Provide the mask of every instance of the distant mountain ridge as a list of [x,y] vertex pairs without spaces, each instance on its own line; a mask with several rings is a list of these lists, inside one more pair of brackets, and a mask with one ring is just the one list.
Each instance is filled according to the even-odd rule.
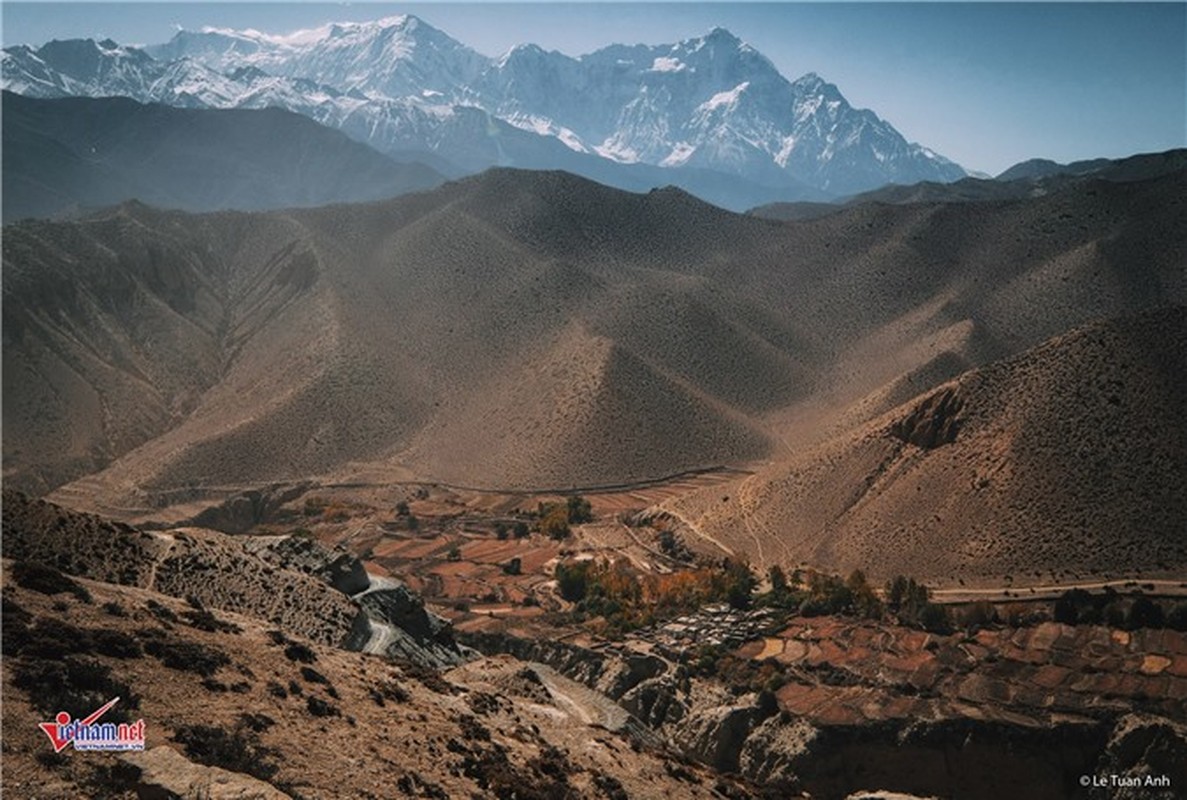
[[671,183],[705,194],[689,177],[741,180],[746,198],[822,199],[872,189],[890,182],[951,181],[967,175],[960,166],[905,138],[872,111],[853,109],[835,86],[812,73],[790,82],[766,57],[724,29],[669,45],[613,45],[576,58],[530,45],[517,46],[499,58],[489,59],[411,15],[363,23],[333,24],[284,36],[229,30],[180,31],[169,43],[140,49],[105,40],[54,41],[36,49],[22,44],[3,50],[3,83],[9,90],[34,97],[113,96],[198,108],[257,108],[275,105],[310,117],[384,151],[428,151],[473,172],[493,165],[565,169],[627,189],[638,174],[612,167],[660,168],[651,186]]
[[909,186],[890,185],[831,203],[797,202],[775,203],[754,208],[747,212],[755,216],[783,221],[809,219],[833,213],[844,207],[866,203],[910,204],[917,203],[990,202],[1038,197],[1070,189],[1086,181],[1103,181],[1121,183],[1146,180],[1169,175],[1187,168],[1187,148],[1162,152],[1139,154],[1120,159],[1103,158],[1063,165],[1041,159],[1021,162],[995,178],[968,177],[951,183],[923,182]]
[[438,185],[446,178],[422,163],[402,164],[304,117],[276,108],[249,110],[180,109],[156,104],[146,105],[124,98],[72,98],[41,100],[3,92],[3,218],[7,221],[29,217],[55,217],[135,199],[155,206],[193,211],[226,209],[253,210],[376,200]]

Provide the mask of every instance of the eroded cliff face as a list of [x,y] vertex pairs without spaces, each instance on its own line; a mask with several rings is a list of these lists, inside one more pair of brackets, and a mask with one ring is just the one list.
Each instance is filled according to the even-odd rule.
[[[715,679],[699,677],[687,665],[654,653],[638,652],[638,642],[590,647],[491,633],[466,635],[465,642],[484,653],[509,653],[522,660],[544,663],[612,699],[671,747],[720,771],[738,773],[760,785],[804,792],[815,798],[841,798],[863,790],[885,790],[924,796],[987,798],[1113,797],[1083,788],[1081,776],[1167,776],[1171,787],[1187,785],[1187,735],[1181,721],[1182,701],[1166,696],[1143,701],[1144,681],[1136,678],[1128,686],[1134,696],[1114,694],[1090,711],[1072,712],[1079,698],[1075,679],[1058,682],[1059,672],[1048,668],[1030,693],[1010,697],[996,685],[1003,661],[1008,672],[1046,652],[1042,645],[1058,641],[1049,630],[1022,631],[1017,641],[1035,640],[1035,646],[1007,655],[984,653],[980,660],[957,665],[947,651],[957,637],[924,637],[920,652],[947,661],[928,679],[927,663],[896,663],[891,642],[917,633],[882,629],[883,649],[856,653],[857,664],[833,653],[830,659],[809,659],[812,644],[803,648],[802,662],[784,673],[789,683],[778,691],[740,692]],[[1144,797],[1174,797],[1173,791],[1143,785]],[[1106,637],[1120,653],[1134,643],[1129,637]],[[1101,636],[1088,651],[1105,660],[1119,656],[1101,649]],[[1095,637],[1093,629],[1067,629],[1055,633]],[[1131,713],[1144,704],[1157,706],[1160,713]],[[1142,675],[1139,667],[1135,675],[1168,682],[1176,676]],[[1181,645],[1161,638],[1164,647]],[[903,680],[896,670],[910,670]]]
[[292,536],[234,536],[201,527],[149,532],[93,515],[76,512],[17,492],[3,492],[5,557],[47,564],[75,576],[148,589],[209,607],[267,620],[288,633],[349,650],[381,653],[436,669],[460,664],[466,656],[454,640],[449,622],[425,608],[423,600],[398,581],[371,577],[357,557],[339,548],[328,548],[308,538]]

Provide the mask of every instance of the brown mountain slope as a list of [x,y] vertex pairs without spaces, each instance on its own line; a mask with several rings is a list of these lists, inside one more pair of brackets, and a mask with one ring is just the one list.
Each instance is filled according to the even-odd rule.
[[1182,306],[1085,326],[1019,355],[967,373],[892,410],[858,430],[767,469],[736,486],[673,501],[670,507],[705,533],[768,564],[810,564],[845,570],[861,568],[879,579],[904,573],[944,584],[961,578],[992,585],[1033,583],[1056,572],[1068,582],[1154,570],[1181,575],[1187,567],[1187,494],[1187,432],[1182,421],[1187,402],[1187,308]]
[[101,497],[109,510],[152,507],[164,490],[355,475],[418,476],[480,486],[578,486],[652,478],[717,462],[749,462],[862,420],[878,408],[839,413],[904,374],[933,386],[964,368],[1019,351],[1088,320],[1187,299],[1181,173],[1137,184],[1094,184],[1035,201],[960,206],[861,207],[815,221],[783,225],[720,211],[671,189],[633,196],[564,174],[499,170],[385,203],[263,214],[183,215],[129,205],[78,223],[9,225],[4,236],[5,477],[41,492],[107,467],[56,496],[79,506]]

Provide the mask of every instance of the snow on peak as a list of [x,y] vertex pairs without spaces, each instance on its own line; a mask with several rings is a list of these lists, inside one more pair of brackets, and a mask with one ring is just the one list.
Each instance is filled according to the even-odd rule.
[[721,92],[714,95],[707,101],[699,106],[698,110],[711,111],[723,106],[733,107],[742,95],[750,85],[749,81],[745,81],[730,90]]
[[238,30],[236,29],[205,26],[200,29],[202,33],[215,34],[236,38],[240,38],[278,46],[299,47],[311,45],[352,34],[363,33],[373,33],[392,28],[414,31],[417,27],[418,19],[411,15],[398,15],[365,22],[333,22],[312,28],[301,29],[284,34],[268,34],[252,28]]
[[669,57],[658,57],[654,59],[650,72],[677,72],[685,69],[688,67],[677,58]]

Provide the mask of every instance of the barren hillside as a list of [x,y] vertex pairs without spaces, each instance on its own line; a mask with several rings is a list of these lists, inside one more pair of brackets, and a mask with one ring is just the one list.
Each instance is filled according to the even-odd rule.
[[1134,184],[1095,183],[1036,200],[965,205],[864,206],[810,222],[781,224],[720,211],[674,189],[634,196],[561,173],[496,171],[384,203],[275,213],[189,216],[129,204],[77,223],[9,225],[4,236],[5,478],[42,493],[82,477],[55,496],[67,503],[113,510],[150,508],[180,489],[358,475],[404,476],[482,487],[579,487],[655,478],[699,467],[780,459],[885,410],[853,404],[896,379],[907,383],[890,399],[900,402],[969,368],[1015,353],[1087,321],[1187,300],[1181,172]]
[[[1187,433],[1183,426],[1187,379],[1187,308],[1181,306],[1085,326],[1018,355],[968,372],[897,407],[850,434],[808,450],[736,484],[669,501],[668,506],[699,529],[766,564],[810,564],[849,571],[858,567],[879,578],[905,573],[943,584],[1023,585],[1058,580],[1067,583],[1144,573],[1182,575],[1187,563],[1183,524],[1187,516]],[[869,398],[871,408],[880,408],[902,389],[894,383]]]

